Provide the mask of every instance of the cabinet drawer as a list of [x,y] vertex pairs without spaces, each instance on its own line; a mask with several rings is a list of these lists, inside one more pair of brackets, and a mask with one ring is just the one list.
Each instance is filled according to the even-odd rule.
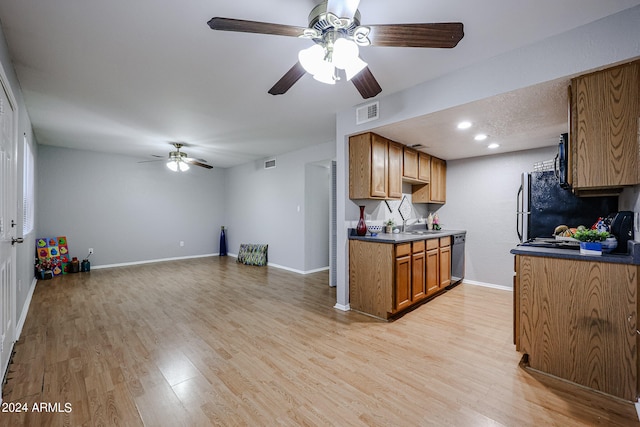
[[407,255],[411,254],[411,243],[406,243],[402,244],[397,244],[396,247],[396,257],[406,256]]
[[425,241],[421,240],[422,241],[416,241],[412,242],[412,247],[413,253],[421,252],[425,250]]
[[434,238],[426,241],[426,249],[428,250],[437,249],[439,246],[439,240]]
[[451,238],[452,237],[448,236],[446,237],[442,237],[439,239],[439,243],[440,247],[443,247],[450,246]]

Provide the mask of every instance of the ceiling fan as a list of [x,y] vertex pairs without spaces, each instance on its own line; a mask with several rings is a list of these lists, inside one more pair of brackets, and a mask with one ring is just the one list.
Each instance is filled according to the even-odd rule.
[[[175,142],[171,144],[175,147],[175,151],[171,151],[169,154],[168,159],[166,164],[168,168],[175,172],[183,172],[188,170],[191,164],[192,165],[198,166],[212,170],[213,166],[206,164],[206,160],[189,158],[187,153],[180,151],[184,144]],[[147,161],[142,161],[137,163],[142,163],[159,161],[161,160],[151,160]],[[164,156],[152,155],[155,157],[162,157]]]
[[273,95],[285,94],[306,72],[312,74],[316,80],[330,84],[340,79],[338,70],[343,70],[346,78],[352,82],[363,98],[371,98],[380,93],[382,89],[366,63],[359,58],[359,46],[381,46],[439,48],[454,48],[464,36],[463,24],[459,22],[373,25],[360,26],[359,0],[324,0],[311,10],[308,27],[302,27],[236,19],[215,17],[208,21],[209,28],[217,30],[277,35],[311,39],[316,44],[299,52],[298,61],[268,92]]

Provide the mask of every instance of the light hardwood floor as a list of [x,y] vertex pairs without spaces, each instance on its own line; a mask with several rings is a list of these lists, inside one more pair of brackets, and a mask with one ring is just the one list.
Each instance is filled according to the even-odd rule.
[[[214,425],[233,426],[454,426],[639,425],[633,405],[536,376],[519,367],[520,356],[512,343],[512,293],[463,284],[389,324],[354,312],[343,313],[334,309],[335,291],[327,286],[328,272],[304,276],[268,267],[251,267],[236,264],[234,258],[216,257],[91,271],[38,282],[5,388],[4,402],[27,404],[28,413],[0,413],[1,426],[115,425],[178,426]],[[70,412],[33,413],[33,403],[70,404]]]

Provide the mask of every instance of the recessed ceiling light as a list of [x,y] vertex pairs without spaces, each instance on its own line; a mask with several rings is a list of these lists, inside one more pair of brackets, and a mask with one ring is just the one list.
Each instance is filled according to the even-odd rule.
[[497,149],[500,145],[496,143],[491,143],[493,144],[489,144],[488,147],[490,149]]
[[468,121],[463,121],[459,123],[458,122],[457,128],[460,129],[467,129],[471,127],[472,125],[472,123]]
[[485,134],[478,134],[473,138],[477,141],[481,141],[486,140],[488,136]]

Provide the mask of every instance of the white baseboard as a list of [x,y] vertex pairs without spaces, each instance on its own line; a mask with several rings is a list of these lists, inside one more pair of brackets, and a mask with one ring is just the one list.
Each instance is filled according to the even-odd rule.
[[[111,268],[138,265],[161,262],[189,259],[201,258],[219,256],[219,253],[214,253],[212,254],[196,255],[192,256],[176,257],[158,259],[146,260],[122,263],[99,265],[95,266],[91,265],[91,269],[97,270],[98,269]],[[295,269],[281,265],[272,263],[268,263],[268,266],[304,275],[329,270],[329,266],[306,271]],[[237,258],[237,254],[227,253],[228,256]]]
[[336,303],[334,306],[334,308],[342,311],[350,311],[350,306],[349,304],[345,305]]
[[176,257],[157,259],[136,261],[132,262],[121,263],[90,266],[91,269],[101,269],[108,268],[129,266],[147,264],[161,262],[189,259],[191,259],[218,256],[218,253],[214,253],[212,254],[196,255],[180,257]]
[[513,292],[513,288],[508,286],[500,285],[489,283],[482,282],[463,279],[462,283],[477,286],[492,288],[507,291]]
[[38,280],[34,277],[32,281],[24,303],[20,317],[17,322],[16,326],[15,341],[18,341],[20,337],[28,312],[34,291]]
[[[268,266],[292,272],[299,274],[304,275],[310,274],[318,272],[325,271],[329,270],[330,267],[328,266],[316,269],[310,270],[304,271],[306,270],[301,270],[295,269],[281,265],[269,262],[268,261]],[[237,254],[228,253],[228,257],[229,256],[237,258]]]

